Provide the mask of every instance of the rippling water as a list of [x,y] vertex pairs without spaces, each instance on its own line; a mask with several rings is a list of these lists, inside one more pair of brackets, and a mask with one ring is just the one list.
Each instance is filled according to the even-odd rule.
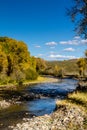
[[62,99],[66,96],[68,92],[73,92],[71,91],[75,90],[77,82],[76,80],[72,79],[62,79],[60,82],[56,83],[48,83],[42,84],[32,85],[29,87],[27,89],[28,92],[31,92],[35,94],[40,94],[42,98],[41,99],[37,99],[29,102],[26,104],[26,108],[31,112],[29,113],[32,113],[38,116],[39,115],[48,114],[52,113],[55,108],[56,104],[55,105],[56,99],[59,100],[57,99]]
[[61,99],[66,97],[67,93],[72,91],[75,90],[77,82],[76,80],[72,79],[62,79],[60,82],[56,83],[47,83],[32,85],[28,87],[23,91],[27,92],[26,91],[29,93],[33,93],[38,95],[39,94],[41,98],[40,99],[36,99],[31,101],[27,101],[20,105],[18,104],[19,105],[14,105],[6,111],[0,112],[0,123],[4,125],[2,125],[3,130],[9,125],[14,124],[14,122],[16,122],[20,120],[24,117],[30,117],[30,115],[34,115],[38,116],[46,114],[49,114],[53,112],[55,108],[56,104],[55,105],[56,99]]
[[27,88],[27,91],[30,92],[34,93],[35,94],[41,94],[43,96],[51,97],[55,97],[60,96],[58,95],[64,96],[69,92],[73,91],[76,87],[76,85],[77,81],[72,79],[62,79],[60,82],[56,83],[49,83],[41,84],[33,85]]
[[31,101],[27,103],[27,108],[29,111],[29,112],[38,116],[46,114],[48,114],[52,113],[55,108],[55,100],[50,98],[45,98],[41,99],[37,99],[32,101],[34,102]]

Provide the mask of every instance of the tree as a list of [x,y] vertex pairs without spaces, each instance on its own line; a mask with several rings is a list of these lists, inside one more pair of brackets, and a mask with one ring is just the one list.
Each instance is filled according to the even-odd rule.
[[59,66],[57,65],[55,65],[54,68],[54,74],[57,78],[59,70]]
[[71,9],[67,9],[67,13],[71,18],[73,22],[75,22],[76,25],[75,30],[77,33],[77,34],[81,35],[86,38],[87,38],[87,0],[72,0],[75,2],[71,5],[73,6],[69,8]]
[[0,48],[0,72],[6,72],[7,70],[8,63],[6,54],[3,52],[2,47],[1,45]]
[[36,68],[37,72],[41,73],[42,72],[46,69],[46,61],[40,58],[36,58]]
[[63,73],[61,68],[57,65],[55,65],[54,68],[54,76],[62,78],[63,77]]
[[85,53],[86,59],[87,57],[87,51],[86,49]]
[[31,56],[31,65],[36,71],[36,58],[33,56]]
[[86,63],[84,58],[80,58],[79,60],[78,58],[77,64],[79,68],[79,73],[81,77],[85,76]]
[[9,79],[8,83],[9,82],[15,82],[19,83],[19,84],[23,82],[23,80],[35,79],[38,76],[36,70],[36,60],[35,58],[30,56],[30,52],[28,50],[27,46],[24,42],[15,40],[7,37],[0,37],[0,83],[2,80],[5,81],[4,79]]
[[1,45],[0,46],[0,84],[7,83],[8,79],[6,77],[8,65],[7,57],[5,53],[4,54],[3,49]]

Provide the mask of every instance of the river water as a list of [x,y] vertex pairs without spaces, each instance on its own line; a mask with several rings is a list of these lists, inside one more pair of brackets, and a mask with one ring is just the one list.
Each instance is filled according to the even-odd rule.
[[11,106],[9,109],[1,111],[0,114],[0,129],[3,130],[7,129],[8,126],[11,125],[15,124],[20,121],[25,117],[29,117],[29,118],[33,116],[33,115],[38,116],[40,116],[46,114],[50,114],[55,110],[56,104],[56,100],[61,100],[65,98],[67,94],[68,93],[74,91],[76,89],[77,81],[78,80],[70,79],[63,79],[59,82],[53,83],[47,83],[37,84],[29,86],[24,90],[22,90],[28,93],[32,93],[35,94],[40,95],[40,99],[36,99],[29,101],[24,101],[21,105],[18,101],[18,104]]

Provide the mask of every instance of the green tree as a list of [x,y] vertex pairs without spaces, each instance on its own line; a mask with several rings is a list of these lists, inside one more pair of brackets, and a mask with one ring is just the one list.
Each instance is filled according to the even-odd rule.
[[31,65],[36,71],[36,58],[33,56],[31,56]]
[[83,37],[87,38],[87,0],[73,0],[72,5],[73,6],[69,8],[71,9],[66,9],[68,10],[67,13],[71,18],[74,23],[75,21],[76,28],[75,26],[75,31],[80,35],[85,36]]
[[46,61],[40,58],[36,58],[36,68],[37,72],[42,73],[46,68]]
[[27,46],[24,42],[15,40],[7,37],[0,37],[0,76],[1,80],[0,81],[5,79],[5,78],[10,80],[7,82],[18,82],[19,84],[23,82],[23,81],[27,79],[29,80],[29,76],[28,73],[30,73],[30,79],[34,79],[37,78],[36,65],[36,59],[34,57],[30,56],[30,52],[28,50]]
[[79,68],[79,73],[81,77],[85,76],[86,63],[84,58],[80,58],[79,60],[78,58],[77,64]]
[[87,49],[85,52],[85,57],[87,60]]
[[0,47],[0,83],[7,83],[8,81],[7,77],[6,77],[8,65],[7,56],[6,55],[3,51],[1,44]]
[[59,68],[59,66],[57,65],[55,65],[54,70],[54,75],[57,76],[58,76]]
[[0,44],[0,72],[4,72],[2,71],[6,72],[7,70],[8,63],[6,54],[3,52],[2,47]]
[[57,65],[55,65],[54,70],[54,76],[62,78],[63,76],[62,68],[61,68]]
[[29,68],[25,71],[26,79],[27,80],[33,80],[37,79],[38,75],[38,74],[35,69],[31,68]]

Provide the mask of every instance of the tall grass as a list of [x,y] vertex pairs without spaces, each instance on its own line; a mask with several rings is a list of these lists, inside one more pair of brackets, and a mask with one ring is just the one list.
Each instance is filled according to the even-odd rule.
[[68,95],[68,99],[66,100],[69,100],[71,102],[81,106],[87,108],[87,92],[75,92],[73,93]]

